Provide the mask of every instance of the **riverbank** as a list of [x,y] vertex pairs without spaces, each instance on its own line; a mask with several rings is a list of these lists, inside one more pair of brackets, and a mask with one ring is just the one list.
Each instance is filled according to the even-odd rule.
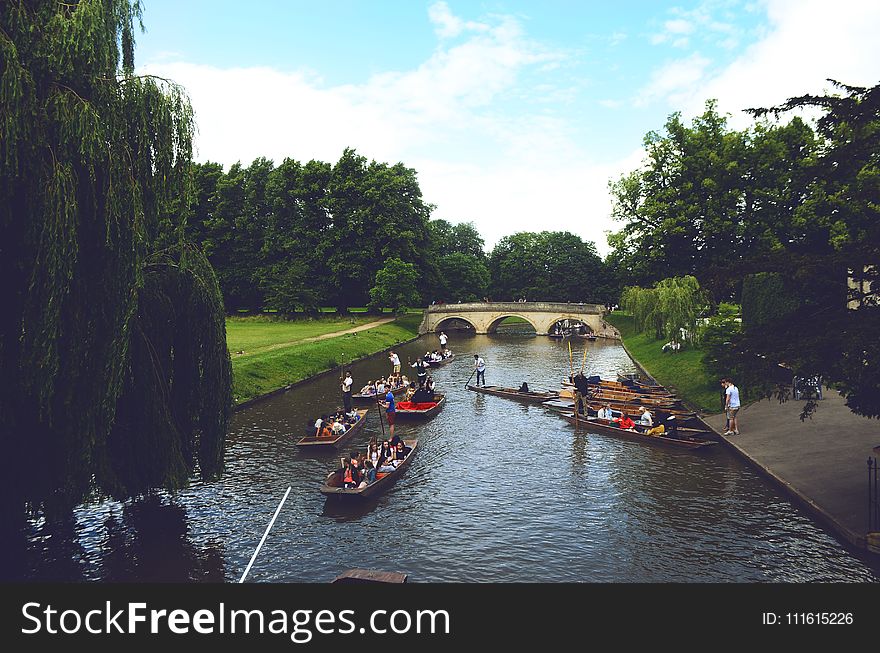
[[605,316],[605,320],[614,326],[620,333],[623,345],[632,358],[660,383],[673,391],[690,408],[701,413],[717,413],[721,411],[720,398],[720,388],[718,380],[708,374],[702,362],[703,352],[698,348],[683,349],[677,353],[664,353],[661,348],[664,342],[656,339],[647,334],[637,332],[632,316],[620,311],[616,311]]
[[827,390],[813,418],[802,422],[799,418],[804,402],[792,400],[782,404],[772,400],[757,401],[743,407],[738,416],[740,435],[724,437],[726,415],[717,411],[720,396],[712,389],[714,381],[703,369],[700,350],[687,350],[674,355],[660,352],[661,342],[634,330],[632,318],[625,314],[617,312],[605,318],[620,330],[625,348],[636,364],[691,405],[717,414],[704,417],[704,421],[728,447],[773,483],[798,506],[845,544],[867,553],[868,515],[866,497],[868,491],[866,461],[880,441],[880,430],[876,422],[856,415],[846,407],[844,400],[834,390]]
[[[368,326],[376,318],[362,317],[344,319],[334,318],[330,321],[316,320],[301,324],[297,328],[297,323],[281,324],[269,320],[263,325],[251,323],[244,328],[233,322],[232,332],[227,338],[232,356],[233,378],[233,396],[237,409],[258,399],[289,388],[294,385],[321,374],[333,371],[343,365],[417,338],[422,313],[410,313],[390,320],[383,319],[381,324],[362,330],[358,328]],[[244,341],[250,341],[252,349],[244,349]]]

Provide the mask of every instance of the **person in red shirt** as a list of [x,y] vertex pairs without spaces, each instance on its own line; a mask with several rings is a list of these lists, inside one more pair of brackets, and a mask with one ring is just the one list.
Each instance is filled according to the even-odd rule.
[[634,421],[624,412],[621,417],[615,420],[619,428],[624,429],[634,429],[635,425]]

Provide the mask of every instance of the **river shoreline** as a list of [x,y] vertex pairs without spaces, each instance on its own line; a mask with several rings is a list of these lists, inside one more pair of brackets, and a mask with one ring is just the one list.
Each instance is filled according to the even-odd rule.
[[[289,391],[310,382],[327,376],[336,372],[339,367],[333,367],[322,371],[292,383],[246,400],[235,405],[233,409],[233,413],[243,410],[261,402]],[[390,351],[405,344],[413,342],[421,337],[419,334],[407,340],[398,342],[387,347],[364,355],[346,362],[345,365],[349,366],[357,362],[365,360],[375,355]]]
[[[869,419],[857,416],[845,406],[843,399],[829,389],[816,414],[807,424],[800,420],[801,402],[791,400],[781,405],[768,400],[754,402],[743,407],[738,416],[742,433],[736,436],[724,436],[725,415],[721,413],[701,416],[701,420],[716,434],[717,439],[781,491],[790,501],[846,547],[876,562],[880,559],[880,553],[871,546],[866,518],[863,514],[866,485],[864,474],[865,459],[872,454],[872,449],[880,440],[876,427]],[[639,370],[649,378],[655,378],[632,354],[621,338],[621,345]],[[829,438],[840,438],[836,446],[828,447]]]

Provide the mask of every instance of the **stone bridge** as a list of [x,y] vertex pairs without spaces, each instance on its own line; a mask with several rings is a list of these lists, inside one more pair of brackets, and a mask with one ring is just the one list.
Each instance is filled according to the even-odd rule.
[[477,334],[494,333],[501,322],[508,317],[519,317],[531,324],[538,335],[547,335],[555,323],[562,320],[582,321],[593,332],[598,334],[607,332],[603,318],[605,307],[599,304],[586,304],[535,302],[480,302],[478,303],[444,304],[429,306],[425,313],[419,329],[420,334],[443,330],[445,321],[456,319],[461,320],[473,326]]

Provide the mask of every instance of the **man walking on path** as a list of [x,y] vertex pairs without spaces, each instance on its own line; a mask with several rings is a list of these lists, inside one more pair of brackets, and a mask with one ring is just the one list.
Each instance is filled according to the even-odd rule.
[[399,356],[393,351],[389,353],[389,358],[392,364],[393,368],[393,374],[399,374],[401,369],[401,364]]
[[729,422],[728,430],[723,434],[728,436],[733,435],[739,435],[737,419],[736,415],[740,407],[740,401],[739,390],[730,379],[725,379],[726,395],[726,402],[725,406],[727,415]]
[[474,353],[474,364],[476,372],[476,386],[479,387],[481,379],[484,387],[485,385],[485,363],[483,359],[478,355]]
[[346,413],[350,412],[352,407],[351,399],[352,395],[352,389],[353,379],[350,371],[346,371],[341,387],[342,387],[344,408]]
[[385,397],[384,407],[386,408],[386,416],[389,427],[389,434],[393,438],[395,429],[394,427],[396,410],[394,396],[390,388]]
[[441,331],[440,335],[439,336],[439,340],[441,348],[441,350],[445,351],[448,338],[445,333]]

